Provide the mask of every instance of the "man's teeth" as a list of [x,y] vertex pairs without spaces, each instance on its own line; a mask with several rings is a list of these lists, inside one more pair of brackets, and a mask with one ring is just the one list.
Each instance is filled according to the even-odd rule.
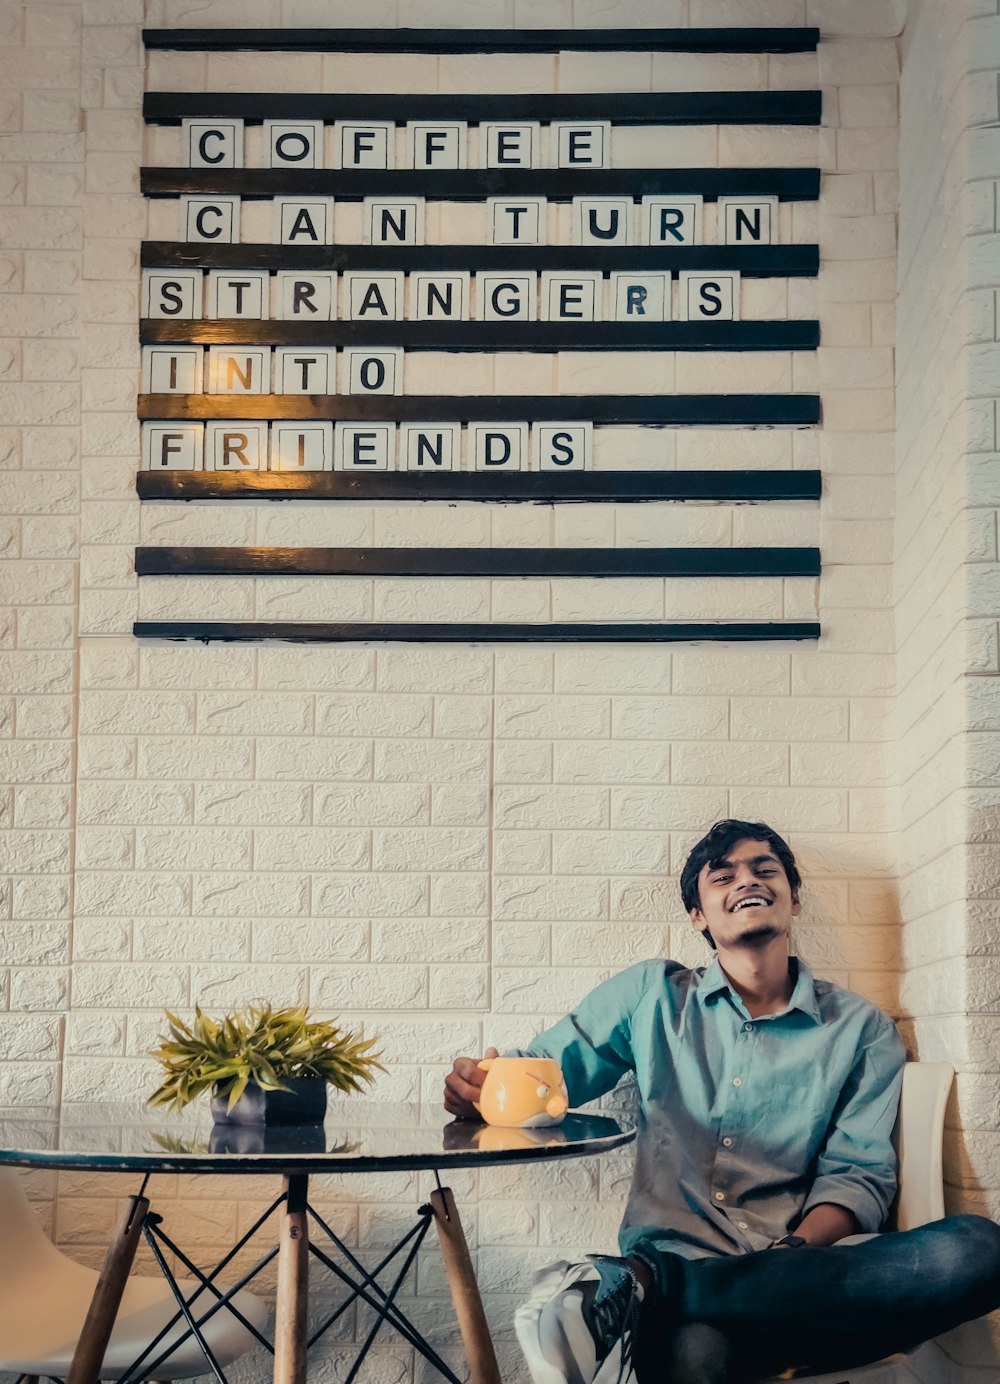
[[732,911],[736,912],[748,907],[762,906],[769,906],[768,901],[760,897],[752,897],[740,901],[733,907]]

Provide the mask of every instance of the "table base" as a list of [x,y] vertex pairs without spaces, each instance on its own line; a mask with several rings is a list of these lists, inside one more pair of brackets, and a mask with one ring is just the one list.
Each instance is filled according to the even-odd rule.
[[[140,1238],[145,1239],[176,1301],[178,1311],[120,1378],[118,1384],[136,1384],[156,1378],[156,1372],[183,1341],[196,1339],[218,1384],[229,1384],[203,1333],[204,1325],[220,1310],[230,1311],[274,1357],[274,1384],[306,1384],[306,1354],[356,1300],[363,1302],[377,1315],[343,1384],[352,1384],[383,1325],[387,1323],[452,1384],[462,1383],[400,1307],[396,1299],[433,1221],[436,1228],[473,1384],[500,1384],[500,1376],[467,1245],[452,1192],[438,1184],[428,1203],[419,1207],[416,1221],[370,1272],[308,1202],[308,1173],[286,1174],[283,1191],[234,1247],[206,1274],[162,1230],[162,1217],[150,1210],[144,1182],[139,1194],[131,1199],[112,1239],[65,1384],[95,1384]],[[233,1303],[234,1295],[247,1286],[277,1257],[278,1271],[274,1341],[270,1343]],[[350,1290],[347,1297],[309,1337],[307,1327],[309,1257],[314,1258]],[[278,1241],[230,1288],[221,1291],[215,1281],[272,1216],[279,1217]],[[164,1251],[171,1252],[199,1284],[187,1298],[167,1261]],[[322,1248],[310,1235],[311,1222],[328,1244]],[[376,1280],[391,1265],[393,1276],[385,1288]],[[183,1321],[184,1332],[164,1346],[167,1336]],[[205,1293],[215,1300],[203,1310]]]

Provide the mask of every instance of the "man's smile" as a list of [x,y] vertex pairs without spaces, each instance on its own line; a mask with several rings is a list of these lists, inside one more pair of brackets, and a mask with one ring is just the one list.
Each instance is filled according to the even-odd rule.
[[771,899],[761,894],[756,894],[752,895],[747,895],[738,900],[729,910],[732,914],[747,908],[754,907],[767,907],[771,906]]

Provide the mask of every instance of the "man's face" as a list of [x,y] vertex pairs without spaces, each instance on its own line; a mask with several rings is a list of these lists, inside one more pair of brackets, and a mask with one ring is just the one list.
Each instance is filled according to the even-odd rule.
[[692,910],[690,915],[696,930],[708,931],[720,950],[763,947],[779,937],[787,937],[793,917],[802,912],[798,896],[789,884],[784,868],[768,842],[745,839],[736,843],[722,861],[703,867],[698,878],[700,907]]

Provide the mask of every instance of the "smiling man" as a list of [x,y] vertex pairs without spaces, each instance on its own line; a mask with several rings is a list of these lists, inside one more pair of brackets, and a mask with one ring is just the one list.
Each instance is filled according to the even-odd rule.
[[[517,1313],[515,1328],[535,1384],[589,1384],[619,1342],[622,1376],[632,1365],[641,1384],[727,1384],[794,1368],[841,1369],[906,1348],[1000,1305],[1000,1228],[981,1216],[955,1216],[912,1231],[880,1235],[896,1191],[896,1161],[891,1142],[905,1055],[892,1021],[868,1000],[814,976],[789,951],[791,920],[801,912],[799,871],[786,841],[763,823],[720,821],[692,850],[680,878],[683,906],[716,955],[707,967],[690,969],[664,959],[637,964],[588,994],[575,1010],[521,1051],[560,1062],[573,1107],[594,1099],[634,1072],[640,1101],[635,1168],[617,1256],[597,1255],[579,1264],[558,1264],[538,1277],[532,1297]],[[460,1118],[475,1118],[473,1102],[485,1076],[473,1058],[457,1058],[445,1082],[445,1108]]]

